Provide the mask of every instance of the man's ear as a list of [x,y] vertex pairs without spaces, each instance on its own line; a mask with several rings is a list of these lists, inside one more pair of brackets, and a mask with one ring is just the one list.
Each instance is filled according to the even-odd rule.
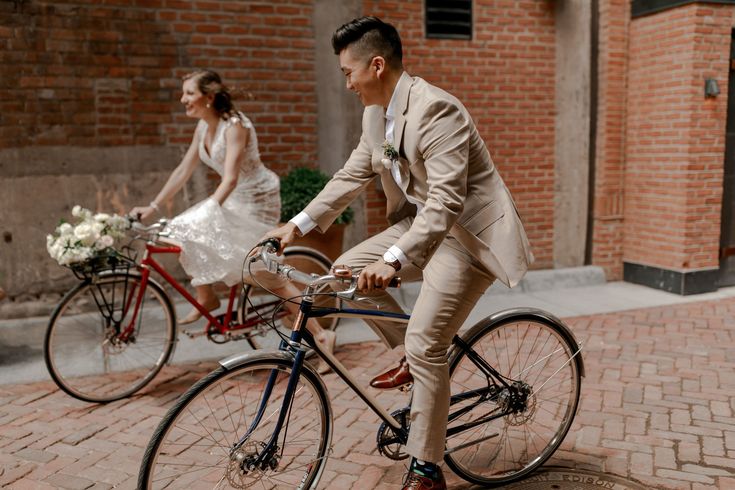
[[386,64],[385,59],[381,56],[374,56],[371,62],[371,69],[376,71],[376,75],[377,74],[379,78],[384,72],[386,68]]

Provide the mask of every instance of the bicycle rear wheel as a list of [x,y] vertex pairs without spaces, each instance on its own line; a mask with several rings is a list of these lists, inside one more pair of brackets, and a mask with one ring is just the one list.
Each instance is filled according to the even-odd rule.
[[[317,375],[305,369],[301,371],[285,423],[280,432],[275,449],[259,465],[254,465],[270,440],[281,412],[286,389],[292,370],[292,360],[265,357],[248,361],[230,370],[220,367],[190,388],[167,413],[157,428],[146,449],[137,484],[139,489],[185,488],[189,490],[219,488],[314,489],[326,465],[332,432],[332,414],[326,390]],[[273,390],[265,403],[261,404],[268,381],[273,381]],[[249,432],[243,444],[235,446]]]
[[[265,347],[269,343],[264,338],[269,331],[268,325],[273,317],[274,310],[282,300],[261,288],[249,285],[245,285],[238,304],[238,319],[241,324],[255,322],[256,326],[252,328],[252,333],[247,340],[254,349]],[[304,247],[289,247],[284,252],[284,262],[303,272],[324,275],[328,274],[331,269],[332,263],[326,256],[312,249]],[[276,327],[288,337],[291,327],[291,316],[281,310],[275,320]],[[323,296],[315,295],[314,307],[339,307],[339,299],[333,296]],[[334,317],[330,318],[316,318],[322,327],[329,330],[335,330],[340,318]],[[271,346],[277,346],[280,338],[274,338]],[[328,285],[324,285],[321,290],[326,292],[331,290]],[[293,282],[299,289],[303,289],[304,284]]]
[[[90,402],[108,402],[129,396],[142,388],[153,379],[170,357],[176,339],[174,310],[167,295],[157,284],[149,280],[137,317],[133,319],[134,305],[140,290],[141,276],[131,273],[111,273],[98,276],[92,280],[80,283],[67,294],[52,313],[44,340],[44,358],[51,377],[60,388],[73,397]],[[134,321],[134,331],[127,337],[120,334]]]
[[[463,338],[475,352],[498,372],[512,388],[508,389],[484,373],[465,351],[457,349],[450,360],[451,391],[453,398],[450,414],[463,409],[468,411],[449,423],[450,429],[468,423],[467,429],[448,438],[445,460],[449,467],[462,478],[473,483],[490,486],[505,484],[523,478],[544,463],[556,450],[568,432],[576,413],[580,394],[582,365],[577,353],[579,348],[566,329],[545,316],[517,313],[499,321],[485,319],[468,331]],[[470,394],[461,401],[457,394]]]

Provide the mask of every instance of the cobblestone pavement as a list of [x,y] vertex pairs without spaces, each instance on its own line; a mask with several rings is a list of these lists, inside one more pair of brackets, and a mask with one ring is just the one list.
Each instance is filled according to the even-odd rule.
[[[566,319],[583,345],[587,376],[583,383],[581,408],[571,431],[549,464],[606,472],[638,481],[648,488],[697,490],[707,488],[735,489],[735,374],[735,298]],[[102,406],[79,402],[59,392],[51,382],[0,386],[0,488],[133,488],[145,444],[163,414],[178,395],[215,365],[209,363],[165,368],[151,387],[136,397]],[[378,455],[374,444],[377,420],[335,375],[327,375],[327,385],[333,400],[335,418],[334,449],[320,487],[334,489],[399,489],[405,466]],[[397,360],[376,342],[343,345],[337,354],[362,382]],[[405,394],[381,393],[378,398],[392,409],[404,406]],[[447,471],[450,489],[472,488]]]

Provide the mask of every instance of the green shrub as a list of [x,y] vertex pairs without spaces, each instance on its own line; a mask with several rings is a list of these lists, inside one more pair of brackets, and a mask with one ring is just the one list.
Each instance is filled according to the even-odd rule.
[[[281,213],[281,222],[286,222],[304,209],[311,201],[324,187],[331,178],[323,172],[317,169],[302,167],[294,169],[280,179]],[[352,209],[348,207],[334,222],[336,224],[347,224],[352,222],[354,213]]]

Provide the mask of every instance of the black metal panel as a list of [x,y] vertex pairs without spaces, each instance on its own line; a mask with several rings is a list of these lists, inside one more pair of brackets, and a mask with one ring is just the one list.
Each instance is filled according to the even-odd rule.
[[644,285],[649,287],[682,295],[698,294],[717,290],[718,269],[684,272],[674,271],[652,266],[623,262],[623,281]]
[[472,0],[425,0],[425,30],[427,38],[468,39],[472,39]]
[[696,3],[730,4],[735,5],[735,0],[632,0],[631,5],[631,16],[634,18],[689,4]]

